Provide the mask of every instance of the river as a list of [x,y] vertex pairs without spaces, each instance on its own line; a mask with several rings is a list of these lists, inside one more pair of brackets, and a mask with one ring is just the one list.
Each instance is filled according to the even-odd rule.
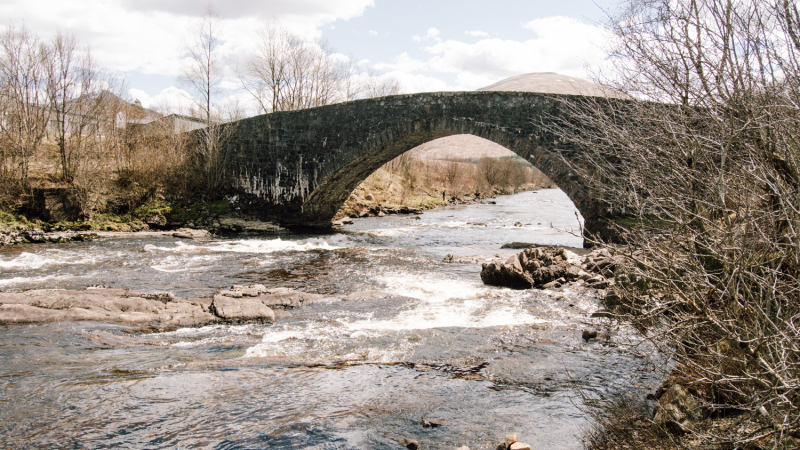
[[[275,235],[189,241],[168,237],[111,238],[56,245],[22,245],[0,249],[0,289],[8,291],[42,288],[82,289],[95,284],[146,291],[170,291],[183,297],[208,296],[231,285],[264,284],[326,295],[325,299],[293,311],[293,316],[271,325],[213,326],[155,332],[102,323],[57,323],[37,325],[0,325],[0,448],[108,448],[321,449],[404,448],[394,440],[407,437],[419,441],[422,448],[492,448],[510,431],[535,448],[576,449],[587,420],[578,393],[610,395],[632,384],[653,381],[647,359],[621,345],[635,340],[632,331],[618,330],[609,342],[581,340],[581,330],[601,324],[588,316],[598,308],[597,294],[575,285],[552,291],[519,291],[482,285],[479,277],[481,260],[520,252],[499,247],[513,241],[580,247],[579,215],[561,190],[543,190],[496,198],[496,203],[447,207],[415,216],[366,217],[326,235],[300,235],[286,232]],[[86,337],[96,329],[119,338],[114,345],[97,344]],[[423,428],[421,419],[444,419],[441,427]],[[447,254],[456,255],[456,262],[444,262]]]

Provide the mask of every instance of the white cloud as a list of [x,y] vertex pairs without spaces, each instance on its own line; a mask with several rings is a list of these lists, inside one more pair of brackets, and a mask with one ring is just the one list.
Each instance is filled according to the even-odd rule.
[[76,0],[5,0],[0,3],[0,17],[5,17],[7,22],[0,24],[0,30],[12,22],[23,23],[44,39],[50,39],[59,30],[68,30],[75,33],[82,44],[91,46],[93,55],[103,67],[113,71],[175,76],[181,74],[183,45],[191,40],[193,26],[209,4],[222,16],[222,39],[224,43],[221,52],[229,61],[252,50],[254,32],[266,19],[278,19],[288,29],[304,38],[312,39],[320,37],[322,27],[336,20],[352,18],[362,14],[366,7],[374,6],[374,0],[273,0],[267,5],[260,0],[198,2],[194,0],[110,0],[101,2]]
[[209,7],[226,17],[233,18],[256,17],[261,18],[294,15],[347,19],[361,15],[367,6],[374,6],[374,0],[272,0],[268,2],[261,0],[209,0],[205,1],[189,0],[124,0],[120,2],[126,9],[142,11],[161,11],[177,15],[194,16],[199,16]]
[[379,35],[378,34],[378,32],[373,30],[369,30],[370,35],[375,36]]
[[428,40],[436,38],[440,35],[440,31],[436,28],[432,27],[427,30],[426,39]]
[[[587,24],[571,18],[559,16],[533,20],[522,25],[536,34],[532,39],[521,41],[488,38],[472,43],[450,40],[442,41],[438,39],[438,30],[432,27],[427,36],[436,38],[436,42],[425,47],[426,57],[416,58],[404,53],[394,58],[391,63],[378,65],[378,69],[412,75],[423,73],[455,74],[456,88],[475,89],[486,86],[506,77],[531,72],[554,72],[582,78],[587,77],[585,66],[600,67],[605,56],[600,46],[610,37],[609,31],[601,27]],[[409,83],[409,91],[414,86],[423,86],[425,78]],[[427,90],[434,90],[441,85],[432,82]]]
[[400,82],[401,88],[404,93],[429,92],[469,90],[459,86],[455,86],[449,85],[444,81],[439,78],[431,76],[419,74],[413,74],[405,72],[394,71],[386,74],[386,76],[396,79]]
[[489,34],[486,32],[477,30],[475,31],[468,31],[464,33],[466,34],[475,37],[489,37]]
[[185,113],[197,107],[189,92],[174,86],[163,89],[160,93],[154,95],[150,95],[139,89],[132,88],[128,90],[128,95],[132,101],[138,99],[145,108],[149,108],[164,113],[174,112]]
[[393,63],[379,63],[374,66],[376,69],[384,71],[393,71],[405,73],[411,73],[411,72],[427,70],[428,64],[424,61],[412,57],[406,52],[405,52],[393,58]]

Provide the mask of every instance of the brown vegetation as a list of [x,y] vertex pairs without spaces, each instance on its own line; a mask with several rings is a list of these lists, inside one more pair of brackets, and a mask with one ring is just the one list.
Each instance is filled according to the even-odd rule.
[[[196,25],[194,39],[184,49],[189,56],[183,79],[195,102],[189,113],[200,118],[164,116],[125,99],[123,84],[103,74],[95,64],[88,49],[83,49],[72,35],[61,33],[47,43],[23,26],[10,25],[0,36],[0,214],[3,228],[21,229],[28,227],[138,229],[166,225],[165,213],[198,204],[213,204],[210,209],[218,211],[231,209],[219,204],[225,197],[226,178],[231,157],[224,142],[235,130],[234,121],[245,116],[237,103],[219,101],[225,69],[218,51],[222,35],[219,17],[210,9]],[[301,40],[274,24],[266,24],[260,36],[260,52],[250,58],[240,80],[261,103],[264,112],[297,109],[353,99],[400,92],[398,82],[340,61],[324,44]],[[69,213],[52,214],[39,212],[42,195],[43,190]],[[195,121],[191,134],[171,119]],[[173,214],[176,221],[196,214]]]
[[476,163],[466,160],[428,160],[415,157],[415,150],[411,150],[388,162],[359,185],[336,216],[359,216],[367,210],[377,207],[395,208],[403,206],[426,209],[445,205],[449,203],[469,201],[492,196],[501,193],[505,194],[548,187],[553,187],[552,181],[535,168],[521,164],[517,158],[479,158]]
[[[800,302],[800,123],[797,118],[800,101],[800,16],[793,1],[777,0],[679,0],[629,0],[627,9],[612,22],[617,44],[612,54],[617,62],[618,76],[605,84],[638,100],[574,99],[564,102],[573,116],[553,131],[587,151],[585,161],[572,167],[593,182],[593,190],[617,216],[613,225],[627,246],[602,242],[628,261],[616,270],[616,288],[604,301],[634,325],[677,364],[656,396],[660,400],[655,417],[604,402],[596,417],[598,427],[589,440],[590,448],[679,448],[683,447],[772,449],[797,448],[800,443]],[[698,405],[690,414],[680,403]],[[670,400],[666,392],[685,393]]]

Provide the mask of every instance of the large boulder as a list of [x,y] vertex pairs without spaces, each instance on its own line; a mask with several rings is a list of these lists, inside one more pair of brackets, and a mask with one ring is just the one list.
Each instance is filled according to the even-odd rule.
[[527,248],[521,253],[510,258],[504,263],[492,263],[484,264],[481,273],[481,279],[485,284],[523,289],[534,287],[541,288],[557,287],[566,282],[575,281],[585,274],[580,267],[572,264],[570,256],[564,248],[542,247],[538,248]]
[[508,287],[515,289],[528,289],[534,286],[534,282],[530,275],[524,270],[520,261],[516,256],[512,256],[506,263],[483,263],[480,276],[483,283],[488,285]]
[[75,221],[82,218],[82,209],[76,191],[68,188],[34,188],[32,194],[32,200],[29,206],[30,211],[44,220],[48,222]]

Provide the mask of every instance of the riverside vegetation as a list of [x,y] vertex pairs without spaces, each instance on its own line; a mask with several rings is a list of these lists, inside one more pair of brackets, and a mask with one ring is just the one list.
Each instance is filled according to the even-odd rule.
[[519,157],[487,157],[459,160],[436,160],[419,158],[414,149],[389,162],[372,174],[356,188],[339,212],[336,218],[351,217],[361,217],[398,212],[410,213],[451,204],[461,204],[475,202],[499,194],[506,194],[555,186],[546,176]]
[[636,99],[622,102],[599,99],[568,99],[563,104],[572,111],[569,121],[555,123],[552,130],[568,142],[588,150],[583,162],[574,166],[616,218],[609,225],[617,231],[615,242],[594,240],[615,255],[615,284],[604,302],[617,319],[631,323],[669,359],[658,367],[666,378],[660,388],[643,392],[632,386],[630,395],[619,398],[585,398],[596,424],[585,436],[588,449],[648,448],[763,449],[795,449],[800,447],[800,231],[800,115],[800,15],[795,2],[784,0],[630,0],[610,24],[616,43],[610,50],[618,71],[603,83]]
[[[103,74],[87,50],[81,50],[74,36],[61,33],[46,43],[24,26],[11,25],[0,36],[0,110],[4,119],[0,123],[0,228],[6,232],[5,243],[64,240],[66,235],[42,237],[40,232],[87,231],[134,231],[188,227],[205,228],[214,232],[273,231],[277,226],[240,214],[235,204],[236,192],[225,191],[227,170],[231,157],[222,144],[235,127],[229,123],[244,116],[239,106],[214,102],[221,76],[217,52],[220,37],[219,18],[209,10],[197,26],[196,41],[186,47],[190,58],[184,74],[186,85],[199,99],[189,112],[201,119],[157,113],[125,99],[123,83]],[[244,63],[239,79],[264,113],[319,106],[342,101],[400,93],[397,82],[374,73],[360,73],[354,65],[341,62],[325,44],[305,41],[284,30],[279,24],[267,23],[257,36],[259,51]],[[549,184],[544,177],[514,160],[485,158],[477,161],[423,161],[403,155],[380,170],[358,188],[342,214],[351,215],[364,209],[405,206],[425,209],[460,199],[491,196],[498,192],[513,192],[524,186]],[[442,197],[442,190],[449,194],[446,202]]]

